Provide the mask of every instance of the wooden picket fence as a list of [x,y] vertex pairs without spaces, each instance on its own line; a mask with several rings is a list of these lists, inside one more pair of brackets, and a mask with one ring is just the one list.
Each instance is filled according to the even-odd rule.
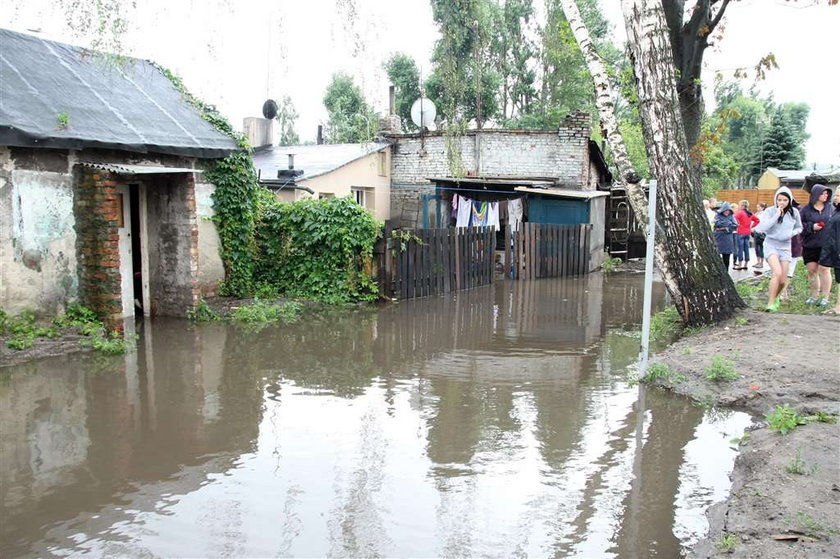
[[408,299],[446,293],[490,284],[493,280],[496,243],[495,227],[475,227],[469,228],[420,229],[404,233],[396,229],[396,235],[387,234],[382,278],[384,295],[391,298]]
[[518,231],[513,231],[509,225],[505,233],[505,277],[523,280],[581,275],[589,272],[591,224],[560,225],[554,224],[522,223]]

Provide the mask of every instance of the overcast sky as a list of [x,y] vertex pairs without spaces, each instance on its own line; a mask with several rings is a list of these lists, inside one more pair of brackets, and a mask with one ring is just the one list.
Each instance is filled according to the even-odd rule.
[[[393,51],[402,51],[414,57],[428,73],[430,51],[437,36],[428,0],[355,0],[359,13],[354,17],[348,13],[348,2],[341,0],[313,0],[280,2],[269,0],[140,0],[135,11],[126,14],[131,29],[124,39],[126,54],[156,60],[181,75],[190,90],[217,107],[239,127],[245,116],[260,116],[263,100],[290,95],[299,114],[298,129],[302,139],[314,139],[317,125],[327,119],[321,100],[333,73],[342,70],[355,76],[372,105],[383,111],[387,106],[387,81],[381,65]],[[762,92],[772,92],[777,101],[799,101],[811,105],[807,163],[840,163],[840,113],[835,106],[840,95],[840,77],[836,34],[840,26],[840,7],[829,8],[824,0],[811,7],[815,0],[739,0],[728,7],[724,36],[706,55],[707,73],[703,80],[710,83],[716,70],[729,77],[736,68],[751,67],[764,55],[773,52],[780,66],[758,85]],[[43,37],[75,43],[62,15],[50,0],[0,0],[0,26],[19,30],[40,29]],[[601,0],[606,15],[615,22],[617,39],[622,39],[619,0]]]

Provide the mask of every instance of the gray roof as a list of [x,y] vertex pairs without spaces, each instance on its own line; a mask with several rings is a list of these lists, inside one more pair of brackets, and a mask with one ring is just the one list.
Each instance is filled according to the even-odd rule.
[[769,167],[768,170],[781,179],[798,180],[804,180],[806,176],[807,176],[814,172],[811,170],[786,170]]
[[97,147],[144,153],[151,152],[208,158],[225,156],[238,149],[233,139],[219,132],[203,118],[196,109],[185,101],[181,93],[161,71],[148,61],[126,58],[124,64],[109,63],[100,55],[84,49],[0,28],[0,145],[74,149]]
[[390,144],[386,142],[373,142],[361,144],[330,144],[287,146],[274,146],[258,152],[253,155],[254,167],[259,170],[262,179],[276,179],[278,170],[288,169],[288,154],[294,154],[294,168],[303,172],[300,176],[296,177],[296,182],[325,174],[370,154],[387,148]]

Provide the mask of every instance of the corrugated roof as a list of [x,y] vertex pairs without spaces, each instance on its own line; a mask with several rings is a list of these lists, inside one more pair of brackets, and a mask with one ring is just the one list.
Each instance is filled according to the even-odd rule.
[[96,53],[72,46],[0,28],[0,145],[74,149],[94,147],[116,149],[143,153],[150,152],[211,158],[225,156],[238,149],[234,141],[204,120],[196,109],[185,101],[180,92],[151,62],[129,58],[122,64],[108,64]]
[[277,177],[277,170],[288,169],[288,154],[294,154],[294,168],[304,172],[294,180],[299,181],[325,174],[370,154],[387,148],[391,144],[384,142],[373,142],[360,144],[331,144],[288,146],[275,146],[253,154],[253,162],[263,179],[273,179]]
[[157,174],[190,173],[199,173],[203,172],[202,170],[187,168],[171,167],[151,165],[136,165],[108,163],[82,162],[81,165],[87,167],[99,169],[118,174],[136,175],[141,174]]
[[813,170],[787,170],[772,168],[768,168],[768,170],[778,177],[782,179],[799,180],[804,180],[806,176],[807,176],[813,173]]
[[581,191],[568,189],[552,188],[546,189],[522,187],[517,187],[514,191],[533,194],[537,194],[561,198],[578,199],[589,199],[608,196],[610,192],[604,191]]

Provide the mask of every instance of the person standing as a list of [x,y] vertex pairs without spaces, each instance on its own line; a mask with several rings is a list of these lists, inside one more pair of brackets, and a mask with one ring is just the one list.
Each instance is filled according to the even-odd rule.
[[721,256],[726,269],[729,270],[730,257],[734,253],[735,249],[734,234],[737,229],[738,225],[732,213],[731,207],[728,202],[723,202],[718,210],[714,224],[714,235],[718,250]]
[[767,207],[767,203],[757,203],[757,210],[758,210],[754,216],[756,220],[752,228],[752,234],[755,246],[755,253],[757,261],[755,265],[753,266],[755,274],[760,274],[764,266],[764,234],[756,233],[754,229],[760,221],[762,214]]
[[840,315],[840,187],[835,192],[833,197],[834,207],[834,214],[827,224],[823,234],[823,242],[819,264],[824,267],[829,268],[833,268],[835,281],[838,285],[837,294],[837,301],[833,310],[828,310],[824,312],[830,314]]
[[714,225],[717,215],[717,200],[714,198],[712,198],[707,202],[704,201],[704,209],[711,228],[714,229]]
[[810,297],[804,302],[809,305],[813,304],[824,306],[828,306],[828,298],[831,287],[831,268],[819,264],[821,252],[825,237],[824,230],[834,213],[834,209],[830,203],[831,195],[831,190],[822,184],[815,184],[811,190],[809,203],[800,210],[803,229],[802,235],[803,245],[802,257],[807,269],[810,291]]
[[772,312],[778,311],[779,305],[778,297],[786,282],[788,269],[791,261],[791,239],[802,232],[802,226],[799,212],[791,205],[795,198],[788,187],[780,187],[775,194],[775,205],[764,212],[760,221],[755,230],[766,235],[764,246],[765,257],[772,272],[772,277],[770,282],[768,303],[765,310]]
[[733,270],[747,270],[749,263],[750,241],[752,228],[759,223],[759,219],[755,217],[753,213],[749,211],[749,200],[741,200],[739,203],[739,209],[735,212],[734,216],[738,224],[736,235],[736,255]]

